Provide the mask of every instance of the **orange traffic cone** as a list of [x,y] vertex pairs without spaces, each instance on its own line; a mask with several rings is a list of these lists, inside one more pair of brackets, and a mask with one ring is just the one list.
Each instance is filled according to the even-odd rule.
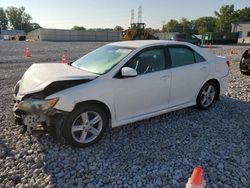
[[25,53],[26,58],[27,57],[31,57],[31,53],[29,49],[30,48],[26,48]]
[[232,49],[231,47],[230,52],[231,55],[235,54],[235,51],[233,47]]
[[62,55],[61,63],[66,64],[67,64],[67,58],[65,54]]
[[188,180],[188,183],[186,184],[186,188],[205,188],[206,184],[206,183],[203,179],[203,170],[202,166],[198,166],[200,167],[196,167],[193,171],[192,175],[191,176]]

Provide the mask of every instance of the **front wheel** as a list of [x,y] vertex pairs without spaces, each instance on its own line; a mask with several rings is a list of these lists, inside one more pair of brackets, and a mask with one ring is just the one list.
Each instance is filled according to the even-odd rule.
[[65,138],[72,146],[79,147],[86,147],[91,145],[95,143],[101,139],[104,133],[106,128],[108,125],[108,118],[104,110],[103,110],[97,106],[93,105],[88,105],[84,106],[80,106],[71,112],[65,124],[63,132]]
[[218,93],[218,89],[215,83],[213,82],[207,82],[201,89],[198,95],[197,99],[197,103],[196,107],[199,109],[205,110],[209,108],[213,103],[215,100]]

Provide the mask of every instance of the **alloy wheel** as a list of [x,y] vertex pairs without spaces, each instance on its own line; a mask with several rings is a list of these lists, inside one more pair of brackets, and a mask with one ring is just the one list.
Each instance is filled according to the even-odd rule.
[[203,90],[201,94],[201,104],[205,107],[207,107],[213,103],[215,97],[216,91],[214,87],[214,86],[209,84],[209,85],[206,86]]
[[71,132],[73,139],[79,143],[85,144],[91,142],[96,139],[101,132],[103,127],[103,122],[102,118],[97,112],[91,111],[86,111],[78,116],[73,122],[72,126],[71,127]]

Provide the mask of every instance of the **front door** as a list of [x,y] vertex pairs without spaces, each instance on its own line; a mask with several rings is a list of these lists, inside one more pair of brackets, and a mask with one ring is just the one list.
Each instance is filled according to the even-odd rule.
[[124,66],[134,68],[137,72],[139,74],[135,77],[119,78],[114,78],[114,85],[113,83],[114,91],[114,102],[116,114],[116,120],[119,121],[125,120],[158,111],[164,109],[168,108],[168,103],[170,91],[171,71],[167,69],[164,48],[149,48],[151,49],[145,50],[137,55],[128,63]]

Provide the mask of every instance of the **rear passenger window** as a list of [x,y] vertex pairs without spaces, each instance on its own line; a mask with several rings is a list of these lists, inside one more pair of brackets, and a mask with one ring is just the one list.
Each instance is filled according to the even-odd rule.
[[195,59],[194,56],[193,51],[187,48],[183,47],[171,47],[170,46],[169,51],[171,57],[172,63],[172,68],[175,67],[177,67],[191,64],[195,63]]
[[196,63],[202,62],[206,61],[203,57],[196,52],[194,52]]

